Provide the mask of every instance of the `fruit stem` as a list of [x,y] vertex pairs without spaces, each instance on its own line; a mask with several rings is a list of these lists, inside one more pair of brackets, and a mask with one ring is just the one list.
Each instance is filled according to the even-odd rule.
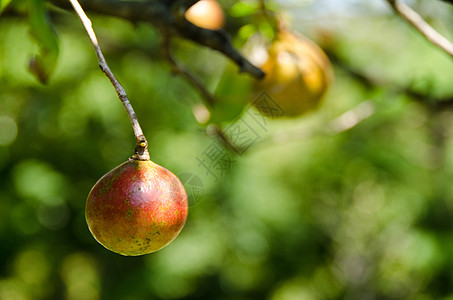
[[133,154],[132,159],[137,160],[145,161],[150,160],[150,158],[149,153],[147,148],[148,144],[145,137],[142,134],[143,140],[137,140],[136,146],[134,152],[134,156]]
[[112,84],[128,115],[130,120],[136,140],[136,146],[132,158],[136,160],[149,160],[148,143],[144,135],[136,115],[124,89],[110,69],[104,57],[93,29],[91,20],[88,18],[83,9],[77,0],[69,0],[80,19],[86,31],[95,50],[99,65]]

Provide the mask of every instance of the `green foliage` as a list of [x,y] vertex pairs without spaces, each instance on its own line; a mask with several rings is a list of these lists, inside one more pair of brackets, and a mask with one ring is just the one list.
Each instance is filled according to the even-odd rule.
[[250,105],[250,100],[253,96],[252,86],[253,84],[253,79],[246,75],[238,76],[238,67],[230,63],[224,67],[225,68],[215,90],[214,96],[215,98],[213,106],[211,110],[211,115],[210,122],[217,124],[221,124],[231,122],[239,118],[241,113]]
[[0,14],[4,11],[11,1],[12,0],[1,0],[0,3]]
[[[126,89],[150,144],[150,153],[153,160],[176,174],[196,174],[203,184],[202,197],[192,201],[186,226],[174,242],[155,254],[139,257],[123,257],[107,251],[92,238],[85,222],[84,207],[89,190],[102,175],[131,156],[134,148],[134,139],[128,118],[112,87],[98,67],[95,55],[79,22],[74,16],[55,14],[54,23],[59,35],[59,47],[54,49],[54,35],[49,27],[37,32],[42,38],[30,37],[28,21],[4,14],[0,19],[0,299],[131,299],[268,299],[272,300],[311,299],[452,299],[453,272],[452,239],[453,189],[451,182],[453,171],[453,113],[450,108],[436,111],[428,104],[440,97],[452,99],[453,65],[450,58],[423,40],[402,22],[389,19],[388,15],[351,16],[337,28],[316,27],[312,22],[296,28],[318,38],[321,30],[332,40],[325,42],[341,61],[384,84],[366,85],[335,62],[335,82],[319,111],[295,120],[264,120],[249,106],[237,105],[227,111],[225,131],[233,137],[240,124],[248,123],[256,133],[249,149],[240,155],[228,151],[208,136],[192,115],[191,108],[201,98],[191,85],[170,73],[170,67],[161,59],[156,31],[152,27],[94,15],[93,22],[109,65]],[[176,58],[191,67],[212,92],[220,80],[225,59],[216,53],[185,42],[176,43]],[[58,61],[47,85],[42,85],[26,70],[31,53],[36,53],[38,39],[41,47],[58,50]],[[246,94],[245,75],[231,72],[216,92],[231,95],[235,100]],[[421,93],[425,98],[416,100],[404,92],[408,89]],[[368,113],[362,121],[359,107],[366,107]],[[238,14],[247,15],[247,10],[239,7]],[[209,161],[214,156],[229,164],[220,165],[221,160]]]
[[29,68],[33,75],[35,75],[40,82],[46,83],[53,72],[57,63],[59,48],[56,35],[48,18],[45,9],[45,4],[44,0],[28,0],[29,14],[29,25],[31,34],[39,45],[39,54],[34,57],[30,60]]
[[260,11],[260,7],[258,2],[257,2],[238,1],[230,8],[229,13],[232,17],[242,17],[252,15],[257,13]]

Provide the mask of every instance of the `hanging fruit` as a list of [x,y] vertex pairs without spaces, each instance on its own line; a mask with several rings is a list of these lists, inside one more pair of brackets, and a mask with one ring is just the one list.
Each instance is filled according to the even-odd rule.
[[[278,107],[273,109],[269,107],[269,101],[255,101],[253,105],[263,114],[272,117],[296,117],[316,109],[320,104],[333,79],[333,73],[331,64],[328,58],[321,48],[306,37],[291,32],[286,30],[280,30],[267,51],[268,58],[261,67],[267,76],[262,81],[255,83],[255,91],[258,93],[265,91],[272,101]],[[281,113],[277,114],[273,114],[274,110],[279,108]]]

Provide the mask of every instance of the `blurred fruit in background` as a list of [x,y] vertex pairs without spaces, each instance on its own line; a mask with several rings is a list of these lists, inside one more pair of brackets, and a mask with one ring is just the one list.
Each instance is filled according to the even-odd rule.
[[[289,117],[296,117],[313,110],[318,107],[321,101],[333,79],[333,73],[331,64],[327,56],[319,46],[305,36],[285,30],[280,30],[277,35],[276,38],[268,48],[267,55],[267,59],[261,67],[266,74],[265,80],[259,82],[254,86],[257,93],[267,92],[273,101],[280,107],[283,112],[280,116]],[[257,109],[265,115],[269,115],[268,106],[259,101],[254,102]]]
[[195,25],[203,28],[213,30],[217,30],[223,27],[225,20],[224,14],[222,8],[219,3],[215,0],[203,0],[199,1],[188,9],[185,15],[186,19]]

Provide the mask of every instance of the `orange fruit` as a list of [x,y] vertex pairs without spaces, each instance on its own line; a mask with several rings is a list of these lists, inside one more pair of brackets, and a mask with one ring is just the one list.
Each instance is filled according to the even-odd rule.
[[[295,117],[316,109],[319,105],[333,79],[333,73],[331,64],[327,56],[319,46],[309,39],[301,35],[297,35],[288,31],[280,31],[274,41],[268,49],[268,58],[261,67],[266,74],[266,77],[255,85],[255,91],[261,93],[265,91],[267,96],[265,101],[260,101],[264,97],[259,97],[254,103],[255,107],[262,113],[271,117]],[[274,105],[275,107],[268,107]]]

